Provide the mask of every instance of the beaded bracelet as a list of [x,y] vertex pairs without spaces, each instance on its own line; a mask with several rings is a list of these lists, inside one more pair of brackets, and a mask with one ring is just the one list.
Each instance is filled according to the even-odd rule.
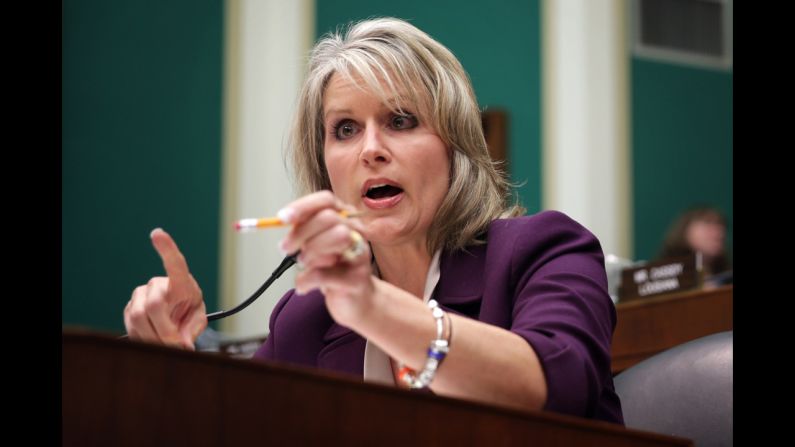
[[444,320],[445,312],[440,308],[435,300],[431,299],[428,303],[436,322],[437,330],[436,339],[432,340],[427,352],[428,356],[426,362],[422,371],[418,374],[412,369],[401,364],[398,374],[399,379],[410,387],[414,389],[427,387],[432,381],[439,366],[449,351],[450,339],[452,332],[452,321],[448,316],[448,339],[443,339],[444,331]]

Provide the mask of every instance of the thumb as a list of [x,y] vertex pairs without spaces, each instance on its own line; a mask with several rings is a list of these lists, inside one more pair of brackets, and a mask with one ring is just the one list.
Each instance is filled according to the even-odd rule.
[[180,330],[183,345],[188,349],[195,350],[195,346],[194,342],[199,335],[203,332],[207,325],[207,319],[205,314],[202,310],[193,314],[188,321],[184,324]]

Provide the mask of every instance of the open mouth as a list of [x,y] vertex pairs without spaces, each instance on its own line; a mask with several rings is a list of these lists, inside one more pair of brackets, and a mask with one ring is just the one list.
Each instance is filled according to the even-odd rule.
[[364,205],[371,209],[381,209],[390,208],[398,204],[404,196],[404,189],[391,181],[385,180],[373,180],[366,182],[366,189],[363,194],[362,199]]
[[374,185],[367,189],[365,196],[370,199],[377,200],[393,197],[403,192],[403,189],[392,185]]

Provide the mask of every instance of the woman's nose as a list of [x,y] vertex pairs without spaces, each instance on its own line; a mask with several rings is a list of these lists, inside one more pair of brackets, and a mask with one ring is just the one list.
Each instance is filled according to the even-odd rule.
[[385,141],[385,136],[383,130],[376,125],[370,125],[368,124],[365,129],[362,141],[362,149],[360,154],[360,158],[365,165],[372,165],[382,163],[389,163],[391,159],[390,153]]

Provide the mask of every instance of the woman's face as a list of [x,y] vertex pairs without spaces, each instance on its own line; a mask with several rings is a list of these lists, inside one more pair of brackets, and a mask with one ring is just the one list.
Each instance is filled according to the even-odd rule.
[[363,213],[362,219],[367,229],[367,237],[373,244],[394,245],[409,243],[425,243],[427,233],[435,215],[449,188],[450,159],[447,147],[429,124],[420,121],[413,110],[404,109],[405,115],[396,114],[376,96],[357,87],[342,76],[334,73],[325,91],[323,106],[323,120],[325,129],[324,156],[333,191],[337,196]]
[[686,233],[686,238],[688,243],[694,250],[699,251],[709,257],[714,257],[720,255],[724,250],[725,230],[723,224],[716,220],[712,219],[698,219],[691,222],[687,228]]

